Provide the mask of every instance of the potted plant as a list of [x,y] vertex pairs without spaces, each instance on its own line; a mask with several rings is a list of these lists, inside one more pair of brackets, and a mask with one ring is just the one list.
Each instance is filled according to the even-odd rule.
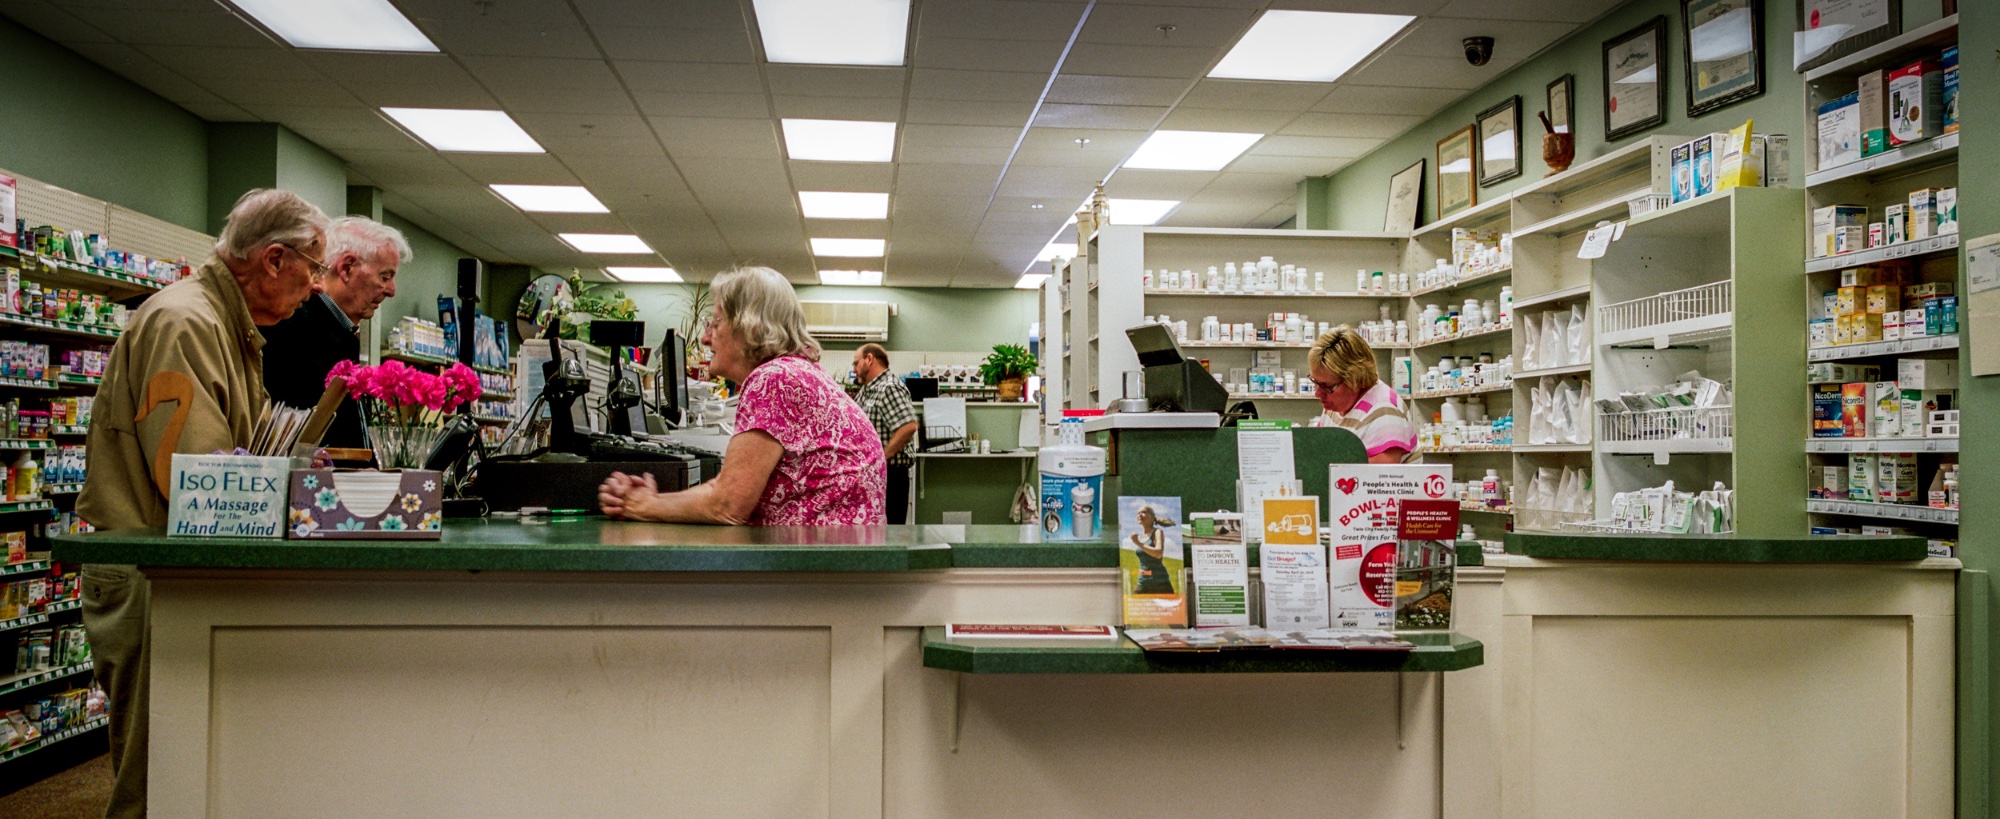
[[992,352],[980,366],[980,373],[985,384],[998,386],[999,401],[1021,401],[1025,395],[1026,377],[1037,369],[1037,359],[1022,346],[1001,344],[994,347]]

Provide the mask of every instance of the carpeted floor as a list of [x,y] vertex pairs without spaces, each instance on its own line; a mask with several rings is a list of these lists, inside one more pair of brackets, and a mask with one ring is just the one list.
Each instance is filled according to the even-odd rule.
[[95,819],[102,816],[112,788],[112,776],[108,755],[101,755],[16,792],[0,798],[0,819]]

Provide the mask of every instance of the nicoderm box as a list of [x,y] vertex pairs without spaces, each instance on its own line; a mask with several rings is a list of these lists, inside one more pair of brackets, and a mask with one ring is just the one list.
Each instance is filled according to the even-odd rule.
[[1862,159],[1858,92],[1822,104],[1818,110],[1818,158],[1816,168],[1823,170]]

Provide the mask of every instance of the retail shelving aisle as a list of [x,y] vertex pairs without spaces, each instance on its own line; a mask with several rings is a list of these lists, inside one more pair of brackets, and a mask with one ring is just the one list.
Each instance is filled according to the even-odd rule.
[[[1949,554],[1958,537],[1958,509],[1930,507],[1927,490],[1958,463],[1959,440],[1955,434],[1931,437],[1926,410],[1923,428],[1889,436],[1871,425],[1865,436],[1805,437],[1803,453],[1814,479],[1810,498],[1803,500],[1813,531],[1904,531],[1930,539],[1934,554]],[[1805,322],[1824,321],[1828,338],[1810,342],[1809,362],[1836,362],[1849,371],[1825,373],[1810,389],[1833,391],[1844,382],[1860,384],[1865,399],[1871,385],[1897,382],[1902,361],[1956,367],[1960,342],[1957,334],[1908,335],[1899,325],[1893,338],[1887,328],[1895,323],[1860,320],[1869,337],[1839,340],[1832,337],[1840,306],[1829,305],[1826,294],[1837,293],[1845,280],[1859,282],[1882,270],[1911,284],[1930,285],[1962,299],[1959,255],[1960,237],[1953,222],[1948,231],[1911,229],[1885,243],[1844,254],[1823,256],[1808,244],[1804,280]],[[1855,204],[1867,208],[1866,222],[1886,222],[1886,210],[1894,205],[1909,209],[1913,190],[1956,189],[1959,183],[1959,134],[1954,131],[1903,144],[1853,161],[1823,163],[1814,140],[1806,140],[1805,173],[1808,208]],[[1862,75],[1879,70],[1892,71],[1921,60],[1936,60],[1959,41],[1958,17],[1954,14],[1809,72],[1805,76],[1806,133],[1816,133],[1818,106],[1853,93]],[[1914,502],[1888,503],[1881,498],[1842,494],[1826,484],[1831,470],[1869,469],[1879,477],[1889,458],[1915,458]],[[1882,317],[1890,305],[1864,302],[1856,309]],[[1879,374],[1869,379],[1841,378],[1871,366]],[[1926,306],[1904,297],[1898,307],[1906,311]],[[1946,377],[1953,393],[1962,373]],[[1873,482],[1854,482],[1864,494]],[[1814,399],[1809,395],[1798,400],[1809,407]]]

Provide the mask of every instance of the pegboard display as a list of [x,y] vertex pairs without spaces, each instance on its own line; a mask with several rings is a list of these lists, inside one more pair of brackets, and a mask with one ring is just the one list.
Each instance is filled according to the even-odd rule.
[[29,228],[46,225],[104,235],[111,248],[169,260],[185,258],[194,265],[202,264],[209,255],[214,242],[213,237],[144,214],[17,174],[10,174],[16,178],[18,215]]

